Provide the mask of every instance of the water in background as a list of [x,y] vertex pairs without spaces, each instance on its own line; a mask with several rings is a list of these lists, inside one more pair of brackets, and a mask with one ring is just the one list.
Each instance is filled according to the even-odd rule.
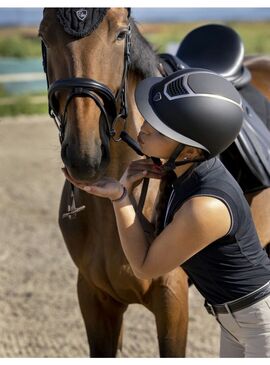
[[13,95],[19,95],[37,93],[46,92],[47,88],[45,80],[42,80],[38,81],[21,81],[9,83],[4,83],[4,90],[9,93]]
[[[28,93],[46,91],[47,85],[46,87],[45,75],[41,74],[43,73],[42,62],[40,58],[34,59],[3,58],[0,57],[0,81],[1,79],[1,75],[11,75],[18,74],[18,81],[12,82],[7,81],[2,83],[1,84],[4,90],[12,94],[26,94]],[[19,81],[19,74],[23,74],[25,73],[37,73],[41,75],[39,80],[23,81]]]
[[8,58],[1,58],[0,56],[0,72],[1,74],[5,74],[29,72],[41,72],[43,71],[42,66],[41,59],[24,59],[12,58],[6,57]]

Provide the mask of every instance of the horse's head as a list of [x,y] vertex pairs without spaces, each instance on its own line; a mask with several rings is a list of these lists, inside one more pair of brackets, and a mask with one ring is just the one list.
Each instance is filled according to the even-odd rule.
[[110,160],[109,148],[111,125],[117,113],[121,107],[121,93],[124,83],[127,64],[127,57],[126,52],[129,45],[129,10],[124,8],[110,9],[97,8],[91,9],[56,9],[50,8],[44,10],[44,15],[40,26],[39,33],[44,43],[43,56],[47,72],[51,113],[56,116],[59,121],[62,159],[72,176],[79,180],[95,180],[102,176]]

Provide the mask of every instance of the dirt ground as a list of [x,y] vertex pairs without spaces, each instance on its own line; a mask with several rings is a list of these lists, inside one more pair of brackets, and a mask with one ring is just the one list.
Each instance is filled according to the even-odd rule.
[[[1,210],[0,219],[0,357],[88,357],[88,345],[76,295],[76,269],[66,249],[57,224],[57,215],[60,192],[64,179],[60,170],[59,149],[57,131],[52,120],[45,116],[32,117],[4,118],[0,119],[0,168],[1,172],[0,187]],[[126,357],[158,357],[158,350],[154,318],[150,312],[140,305],[131,305],[125,313],[123,351],[117,356]],[[187,357],[214,357],[218,356],[219,338],[219,329],[214,319],[204,311],[202,298],[195,289],[190,288],[190,312]]]

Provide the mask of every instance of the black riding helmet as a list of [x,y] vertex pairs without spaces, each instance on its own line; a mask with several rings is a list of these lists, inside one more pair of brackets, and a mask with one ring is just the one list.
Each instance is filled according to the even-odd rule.
[[203,69],[185,69],[174,73],[164,78],[158,77],[152,77],[142,80],[138,85],[135,92],[135,98],[137,106],[144,119],[153,127],[161,133],[182,144],[202,149],[208,153],[207,159],[213,157],[219,154],[227,148],[234,140],[238,134],[242,125],[243,119],[243,112],[241,104],[241,98],[239,94],[232,84],[227,80],[211,71]]

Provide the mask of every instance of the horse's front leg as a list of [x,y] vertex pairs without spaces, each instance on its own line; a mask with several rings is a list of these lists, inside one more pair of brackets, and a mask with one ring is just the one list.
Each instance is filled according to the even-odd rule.
[[172,272],[154,281],[153,286],[149,293],[148,302],[146,305],[151,312],[155,315],[158,335],[159,348],[160,352],[160,357],[185,357],[187,337],[188,317],[188,286],[187,277],[183,270],[178,268]]
[[89,285],[79,272],[77,284],[78,296],[80,307],[84,321],[90,348],[90,357],[115,357],[117,352],[119,340],[121,340],[121,331],[123,318],[123,314],[126,310],[127,306],[115,301],[111,296],[94,287]]

